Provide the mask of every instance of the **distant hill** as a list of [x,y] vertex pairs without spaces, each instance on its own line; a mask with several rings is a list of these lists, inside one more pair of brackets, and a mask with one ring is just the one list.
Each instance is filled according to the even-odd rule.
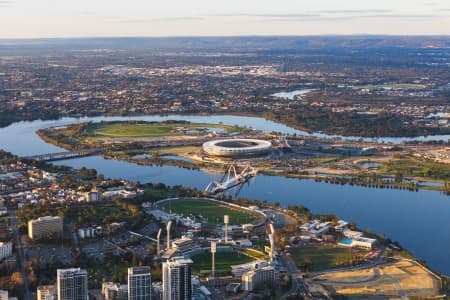
[[61,38],[49,39],[0,39],[0,50],[22,49],[40,50],[89,49],[182,49],[225,50],[229,51],[250,50],[293,50],[297,49],[308,50],[333,48],[358,49],[397,48],[450,48],[450,36],[398,36],[356,35],[354,36],[256,36],[222,37],[179,37],[145,38],[138,37],[122,38],[74,38],[65,39]]

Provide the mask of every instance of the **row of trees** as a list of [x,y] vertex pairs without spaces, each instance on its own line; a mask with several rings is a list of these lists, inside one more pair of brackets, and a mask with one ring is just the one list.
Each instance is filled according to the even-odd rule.
[[263,117],[294,127],[300,128],[309,131],[314,131],[347,136],[358,136],[369,137],[390,136],[394,137],[399,136],[408,136],[408,137],[446,134],[450,134],[450,129],[442,127],[426,127],[419,124],[411,124],[412,119],[408,117],[385,113],[375,114],[377,115],[360,114],[353,112],[341,112],[337,113],[328,108],[307,106],[303,106],[293,112],[285,110],[272,111],[263,113]]

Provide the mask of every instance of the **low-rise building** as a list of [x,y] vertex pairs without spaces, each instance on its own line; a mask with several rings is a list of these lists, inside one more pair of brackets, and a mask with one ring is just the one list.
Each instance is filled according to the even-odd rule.
[[301,231],[306,234],[314,238],[319,238],[325,233],[329,231],[332,227],[332,226],[331,222],[321,222],[318,220],[314,220],[312,221],[304,224],[300,226]]
[[128,298],[128,285],[124,284],[109,282],[104,282],[102,285],[102,293],[105,299],[106,300],[127,300]]
[[43,300],[56,299],[57,297],[56,287],[53,285],[47,285],[45,286],[38,286],[37,291],[37,300]]
[[252,242],[248,239],[237,239],[239,240],[234,240],[230,243],[234,246],[238,247],[247,248],[252,247]]
[[7,290],[0,290],[0,300],[8,300],[9,295]]
[[356,238],[352,239],[352,246],[355,247],[362,248],[370,250],[373,248],[376,243],[377,240],[375,239],[364,237],[358,237],[360,238]]
[[188,251],[199,248],[200,246],[199,244],[192,239],[185,236],[182,237],[182,238],[175,240],[172,243],[172,248],[182,254]]
[[232,271],[231,271],[234,277],[241,277],[246,273],[254,269],[261,268],[268,266],[268,263],[265,261],[261,260],[257,260],[252,262],[238,265],[235,265],[231,266]]
[[8,214],[7,207],[3,206],[1,206],[0,209],[0,216],[4,216]]
[[359,231],[357,231],[346,229],[348,230],[344,230],[343,233],[344,236],[351,239],[358,238],[363,236],[363,233]]

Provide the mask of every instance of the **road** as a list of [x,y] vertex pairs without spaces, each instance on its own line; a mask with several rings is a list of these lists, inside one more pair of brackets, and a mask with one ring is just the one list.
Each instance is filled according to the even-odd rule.
[[286,300],[288,296],[305,296],[309,293],[308,292],[304,284],[301,272],[298,269],[296,265],[294,260],[290,257],[284,254],[281,258],[283,263],[285,266],[289,275],[291,276],[291,288],[286,294],[281,297],[281,300]]
[[327,284],[338,284],[355,285],[359,285],[363,283],[368,283],[379,279],[380,277],[380,269],[377,267],[376,266],[373,270],[373,275],[370,277],[365,279],[359,280],[353,280],[352,282],[335,280],[327,280]]
[[409,300],[405,292],[402,288],[398,280],[391,276],[388,275],[386,276],[392,280],[392,283],[399,294],[400,298],[403,300]]
[[33,299],[31,295],[31,293],[29,289],[29,284],[28,275],[25,269],[25,261],[24,257],[22,241],[21,240],[16,216],[16,212],[13,210],[8,210],[10,218],[11,226],[12,229],[15,237],[17,254],[17,267],[18,269],[22,274],[24,282],[24,299],[27,300],[31,300]]
[[293,226],[296,224],[296,220],[293,217],[286,214],[280,211],[273,209],[266,209],[262,211],[272,220],[275,229],[285,228],[283,227],[289,226]]

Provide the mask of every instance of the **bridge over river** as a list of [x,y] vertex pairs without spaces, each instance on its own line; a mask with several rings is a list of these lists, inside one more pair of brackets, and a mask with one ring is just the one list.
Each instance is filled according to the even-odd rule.
[[28,156],[22,157],[25,159],[30,159],[40,161],[51,161],[62,160],[87,156],[96,155],[101,153],[105,151],[105,149],[83,149],[85,150],[68,151],[52,153],[38,154],[39,155]]
[[209,192],[214,195],[220,192],[223,192],[236,186],[241,185],[245,183],[253,177],[257,176],[257,170],[253,168],[249,165],[244,168],[240,173],[237,173],[235,166],[232,163],[220,182],[214,181],[210,182],[206,188],[205,191]]

